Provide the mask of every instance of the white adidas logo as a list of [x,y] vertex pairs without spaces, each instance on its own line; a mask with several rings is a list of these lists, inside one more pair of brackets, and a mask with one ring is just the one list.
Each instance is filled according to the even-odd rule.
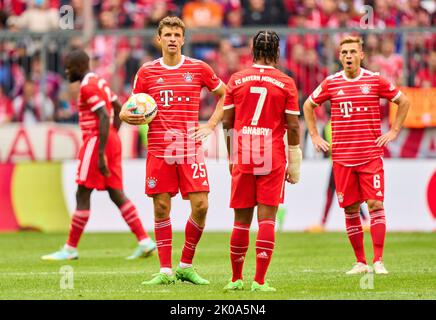
[[338,91],[337,95],[344,95],[344,93],[342,89]]
[[164,81],[162,77],[160,77],[157,81],[157,83],[163,83]]
[[261,252],[258,254],[257,255],[258,258],[267,259],[268,259],[268,254],[264,251],[262,252]]
[[202,184],[204,186],[208,186],[208,183],[206,179]]
[[240,263],[244,262],[245,258],[246,257],[242,256],[239,258],[234,260],[234,262],[239,262]]
[[376,196],[383,196],[383,193],[380,191],[379,190],[376,194]]

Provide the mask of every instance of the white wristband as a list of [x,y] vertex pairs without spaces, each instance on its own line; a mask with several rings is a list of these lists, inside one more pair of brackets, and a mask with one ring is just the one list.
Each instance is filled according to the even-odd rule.
[[300,170],[302,159],[302,152],[298,144],[295,146],[289,145],[288,154],[288,168],[291,178],[294,183],[298,182],[300,178]]

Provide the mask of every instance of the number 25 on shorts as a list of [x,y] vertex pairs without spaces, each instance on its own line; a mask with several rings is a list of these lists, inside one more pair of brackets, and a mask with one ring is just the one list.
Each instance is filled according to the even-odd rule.
[[201,178],[205,178],[206,176],[205,164],[203,163],[194,163],[191,165],[191,169],[193,169],[193,174],[192,178],[195,179]]

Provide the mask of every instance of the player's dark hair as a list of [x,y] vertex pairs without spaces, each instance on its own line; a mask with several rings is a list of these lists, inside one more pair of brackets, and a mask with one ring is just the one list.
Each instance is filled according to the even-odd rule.
[[74,49],[71,51],[66,55],[65,60],[70,62],[70,63],[88,67],[90,59],[88,54],[82,49]]
[[253,59],[254,61],[258,60],[263,59],[268,63],[272,62],[277,63],[279,56],[279,48],[278,50],[280,40],[279,36],[274,31],[268,30],[262,30],[257,33],[253,39],[253,44],[252,48],[253,54]]

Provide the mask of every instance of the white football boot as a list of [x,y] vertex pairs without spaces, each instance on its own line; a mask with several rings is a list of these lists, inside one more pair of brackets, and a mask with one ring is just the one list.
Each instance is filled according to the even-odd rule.
[[372,272],[372,269],[366,264],[360,262],[356,262],[358,263],[355,263],[351,270],[347,271],[346,274],[348,275],[361,274],[368,273]]
[[376,261],[373,265],[374,273],[377,274],[387,274],[389,273],[386,269],[382,261]]

